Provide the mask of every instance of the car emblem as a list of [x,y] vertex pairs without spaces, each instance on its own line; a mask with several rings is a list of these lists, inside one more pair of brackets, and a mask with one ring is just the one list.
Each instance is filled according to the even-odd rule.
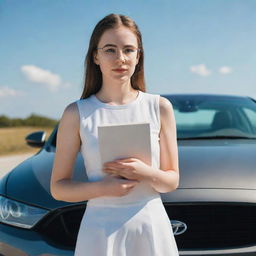
[[174,235],[179,235],[184,233],[187,229],[187,225],[183,222],[176,220],[171,220],[171,224],[173,231]]

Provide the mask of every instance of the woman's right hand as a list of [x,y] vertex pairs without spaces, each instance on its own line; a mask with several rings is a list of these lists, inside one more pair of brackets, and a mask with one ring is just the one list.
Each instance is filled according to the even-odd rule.
[[120,197],[128,194],[139,182],[140,181],[134,180],[130,180],[121,178],[120,176],[112,175],[106,175],[101,181],[104,188],[105,195],[107,196],[111,196]]

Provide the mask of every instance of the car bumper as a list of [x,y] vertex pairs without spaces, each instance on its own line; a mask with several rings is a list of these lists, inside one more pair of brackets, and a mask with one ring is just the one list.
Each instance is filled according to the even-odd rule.
[[[63,255],[68,256],[74,255],[74,250],[69,247],[62,247],[47,240],[36,231],[19,228],[4,224],[0,224],[0,255],[7,256],[59,256]],[[205,255],[209,256],[213,255],[244,256],[256,256],[256,245],[244,246],[221,249],[184,249],[179,249],[179,255],[184,255],[188,256],[197,255]],[[225,205],[228,202],[236,201],[251,203],[255,204],[255,197],[251,194],[256,191],[245,191],[241,190],[222,193],[218,190],[214,190],[214,193],[208,193],[208,203],[212,201],[214,202],[218,201],[220,202],[224,201]],[[206,201],[205,198],[199,197],[205,194],[198,190],[193,189],[193,193],[188,193],[184,190],[180,190],[172,194],[172,199],[172,203],[181,202],[183,197],[188,201],[188,194],[190,194],[194,197],[189,199],[190,203],[196,201],[200,204]],[[216,196],[209,200],[209,195],[213,194]],[[171,200],[167,198],[167,202]]]
[[256,256],[256,246],[252,246],[248,247],[241,247],[225,249],[217,250],[194,250],[188,251],[190,250],[183,251],[179,251],[179,255],[182,256],[182,255],[191,256],[199,256],[197,255],[204,256]]
[[[17,228],[2,224],[0,224],[0,255],[7,256],[65,256],[74,256],[74,251],[67,248],[57,248],[54,244],[50,244],[39,234],[33,231]],[[242,256],[256,256],[256,245],[254,246],[233,248],[217,250],[180,250],[179,255],[193,256],[198,255],[205,255],[209,256],[214,255]]]
[[53,245],[55,244],[50,244],[39,234],[33,231],[14,227],[3,224],[0,224],[0,255],[7,256],[74,256],[74,251],[67,248],[59,248]]

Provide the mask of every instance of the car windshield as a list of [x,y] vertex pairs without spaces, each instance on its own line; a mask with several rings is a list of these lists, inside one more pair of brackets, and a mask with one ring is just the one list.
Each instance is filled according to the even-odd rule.
[[230,138],[234,139],[241,138],[249,139],[252,138],[256,139],[256,102],[248,97],[217,96],[181,95],[167,95],[169,96],[162,95],[171,101],[173,105],[177,128],[177,139],[194,139],[203,138],[201,139]]

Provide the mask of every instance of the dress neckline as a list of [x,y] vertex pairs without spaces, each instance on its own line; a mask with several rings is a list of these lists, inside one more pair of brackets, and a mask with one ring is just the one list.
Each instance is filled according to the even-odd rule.
[[99,100],[95,95],[96,94],[91,95],[91,99],[94,100],[92,101],[104,108],[116,109],[120,109],[127,108],[136,104],[139,102],[142,96],[142,92],[139,90],[138,89],[138,94],[136,98],[132,101],[126,104],[118,105],[111,105],[107,103],[105,103]]

